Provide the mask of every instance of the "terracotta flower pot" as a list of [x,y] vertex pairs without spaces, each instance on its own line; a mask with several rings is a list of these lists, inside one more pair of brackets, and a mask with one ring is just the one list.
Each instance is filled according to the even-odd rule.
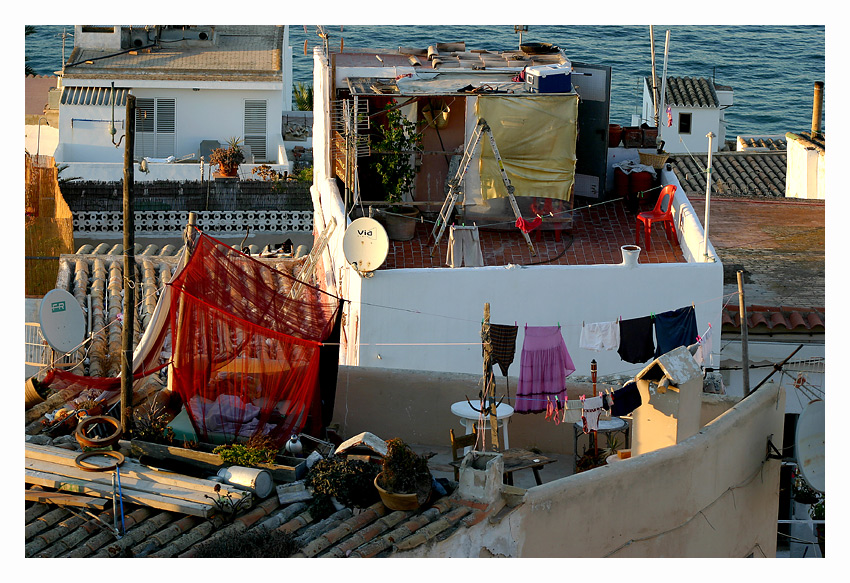
[[381,487],[379,483],[382,477],[382,473],[379,473],[374,480],[374,484],[379,493],[381,500],[386,507],[392,510],[416,510],[426,501],[430,493],[422,499],[416,494],[398,493],[390,492]]

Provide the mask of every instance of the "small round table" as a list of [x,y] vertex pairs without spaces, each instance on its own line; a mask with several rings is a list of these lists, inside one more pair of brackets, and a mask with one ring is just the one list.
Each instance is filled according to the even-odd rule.
[[[451,413],[460,418],[460,423],[465,429],[467,435],[471,433],[473,425],[478,421],[480,416],[479,412],[472,409],[467,401],[461,401],[454,403],[451,407]],[[514,408],[508,404],[502,403],[497,406],[496,411],[497,427],[501,427],[503,432],[503,439],[502,450],[509,449],[508,423],[506,421],[514,414]],[[485,425],[485,431],[490,428],[489,413],[484,413]]]

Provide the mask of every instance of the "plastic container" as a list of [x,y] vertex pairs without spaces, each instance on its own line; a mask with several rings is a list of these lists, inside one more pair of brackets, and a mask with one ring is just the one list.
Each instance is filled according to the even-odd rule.
[[636,198],[642,193],[649,191],[652,187],[653,178],[651,173],[647,171],[629,172],[630,196]]
[[572,93],[571,74],[572,64],[568,62],[563,64],[531,66],[525,69],[526,88],[528,92],[535,93]]

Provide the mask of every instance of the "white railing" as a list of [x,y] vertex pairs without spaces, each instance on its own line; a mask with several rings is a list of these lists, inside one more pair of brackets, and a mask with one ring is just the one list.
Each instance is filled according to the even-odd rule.
[[[235,210],[231,211],[196,211],[198,223],[211,233],[223,236],[237,236],[244,233],[246,227],[250,226],[253,232],[279,233],[312,231],[313,211],[267,210]],[[188,222],[190,211],[134,211],[135,230],[165,236],[180,236]],[[87,211],[74,213],[74,236],[97,235],[107,233],[121,233],[123,229],[123,213],[115,211]]]

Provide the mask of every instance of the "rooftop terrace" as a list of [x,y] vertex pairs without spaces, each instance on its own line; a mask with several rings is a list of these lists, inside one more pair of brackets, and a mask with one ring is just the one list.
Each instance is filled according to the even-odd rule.
[[[510,264],[527,265],[541,264],[554,265],[575,265],[618,264],[622,262],[621,246],[635,243],[636,214],[626,208],[621,199],[601,203],[577,201],[573,214],[572,227],[558,232],[553,223],[544,230],[531,231],[530,236],[537,254],[533,257],[519,229],[511,229],[479,227],[481,247],[485,266],[498,266]],[[391,241],[387,259],[381,269],[420,268],[433,268],[446,267],[449,229],[444,232],[437,250],[431,255],[430,235],[434,223],[424,221],[416,225],[416,234],[411,241]],[[642,251],[638,260],[642,263],[673,263],[686,261],[679,246],[667,240],[661,227],[657,226],[652,230],[650,250],[641,242]]]

